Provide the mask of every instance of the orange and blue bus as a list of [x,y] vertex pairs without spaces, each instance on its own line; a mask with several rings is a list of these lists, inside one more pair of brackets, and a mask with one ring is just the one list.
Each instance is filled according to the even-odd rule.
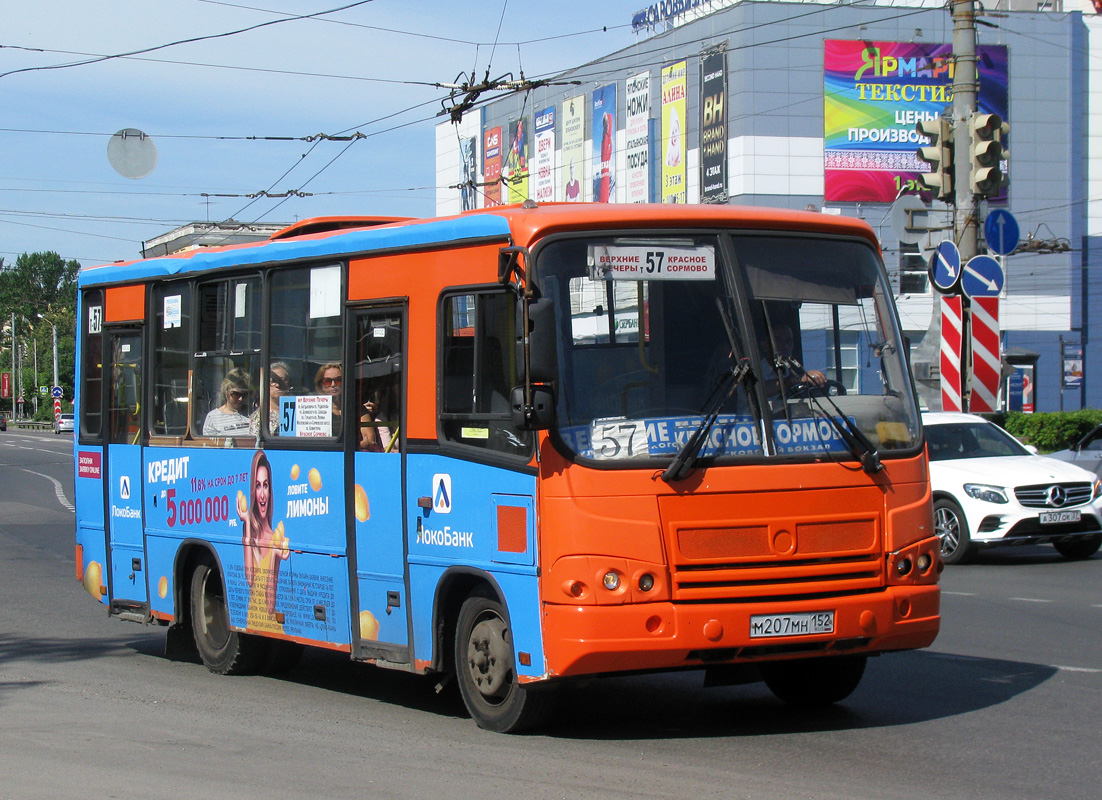
[[221,674],[287,669],[309,645],[385,667],[454,680],[473,719],[484,728],[512,732],[542,723],[571,679],[633,672],[703,670],[711,684],[760,681],[792,704],[833,704],[856,689],[870,656],[928,646],[938,633],[940,561],[917,401],[889,280],[872,230],[861,221],[819,214],[721,206],[536,205],[530,202],[439,219],[319,218],[297,223],[261,243],[203,249],[87,269],[79,277],[77,434],[75,438],[77,577],[113,617],[165,627],[169,654],[194,657]]

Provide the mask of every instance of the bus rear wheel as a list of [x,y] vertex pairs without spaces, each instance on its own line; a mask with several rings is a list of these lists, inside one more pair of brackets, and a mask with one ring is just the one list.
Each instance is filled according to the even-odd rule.
[[776,697],[788,704],[803,707],[827,706],[839,702],[847,697],[858,687],[867,662],[867,656],[836,656],[778,662],[761,666],[761,672],[766,684]]
[[518,732],[538,726],[547,719],[552,709],[552,698],[548,691],[535,691],[520,684],[514,666],[514,655],[511,632],[502,606],[494,599],[483,596],[472,596],[464,602],[459,614],[454,648],[456,677],[464,704],[474,720],[482,728],[497,732]]
[[194,640],[202,662],[212,672],[224,675],[247,674],[255,671],[261,664],[265,654],[264,641],[253,636],[233,631],[230,626],[223,580],[217,567],[208,561],[202,561],[195,568],[192,574],[190,589],[191,617]]

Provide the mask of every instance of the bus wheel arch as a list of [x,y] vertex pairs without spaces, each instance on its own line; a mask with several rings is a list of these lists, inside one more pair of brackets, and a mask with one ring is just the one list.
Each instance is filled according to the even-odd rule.
[[193,559],[187,559],[192,565],[187,581],[189,615],[194,641],[201,661],[212,672],[224,675],[248,674],[254,672],[262,665],[266,652],[263,638],[233,630],[230,625],[223,572],[213,553],[200,551]]
[[469,575],[449,581],[438,608],[447,610],[437,629],[451,633],[447,656],[464,704],[474,721],[483,729],[506,733],[528,730],[545,722],[553,709],[553,693],[520,683],[516,668],[516,655],[512,642],[511,624],[506,604],[495,582],[488,576]]

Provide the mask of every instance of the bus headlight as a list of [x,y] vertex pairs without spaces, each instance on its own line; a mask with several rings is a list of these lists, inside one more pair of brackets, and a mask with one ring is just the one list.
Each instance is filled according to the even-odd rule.
[[604,575],[603,580],[604,588],[610,591],[615,591],[619,589],[621,580],[618,572],[614,571],[609,571]]

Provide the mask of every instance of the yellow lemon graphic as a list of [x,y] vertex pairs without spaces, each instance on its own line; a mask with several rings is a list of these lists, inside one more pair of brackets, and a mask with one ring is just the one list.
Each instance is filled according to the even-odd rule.
[[379,623],[375,616],[369,611],[365,610],[360,613],[360,637],[363,639],[377,640],[379,632]]
[[246,495],[240,489],[237,494],[237,507],[240,514],[246,513],[248,508]]
[[291,469],[290,475],[292,480],[298,480],[300,472],[300,468],[298,464],[294,464]]
[[161,576],[158,583],[158,593],[159,597],[163,599],[166,598],[168,591],[168,581],[166,576]]
[[289,553],[289,540],[286,536],[283,522],[281,520],[277,525],[273,532],[272,543],[273,548],[282,552],[282,557],[286,558]]
[[315,491],[320,491],[322,484],[320,473],[316,468],[310,468],[308,475],[309,486]]
[[98,600],[101,598],[102,576],[102,567],[97,561],[91,561],[85,569],[84,580],[84,587],[90,594]]
[[370,511],[367,493],[361,485],[356,484],[354,491],[354,501],[355,515],[358,520],[362,522],[367,521],[370,517]]

